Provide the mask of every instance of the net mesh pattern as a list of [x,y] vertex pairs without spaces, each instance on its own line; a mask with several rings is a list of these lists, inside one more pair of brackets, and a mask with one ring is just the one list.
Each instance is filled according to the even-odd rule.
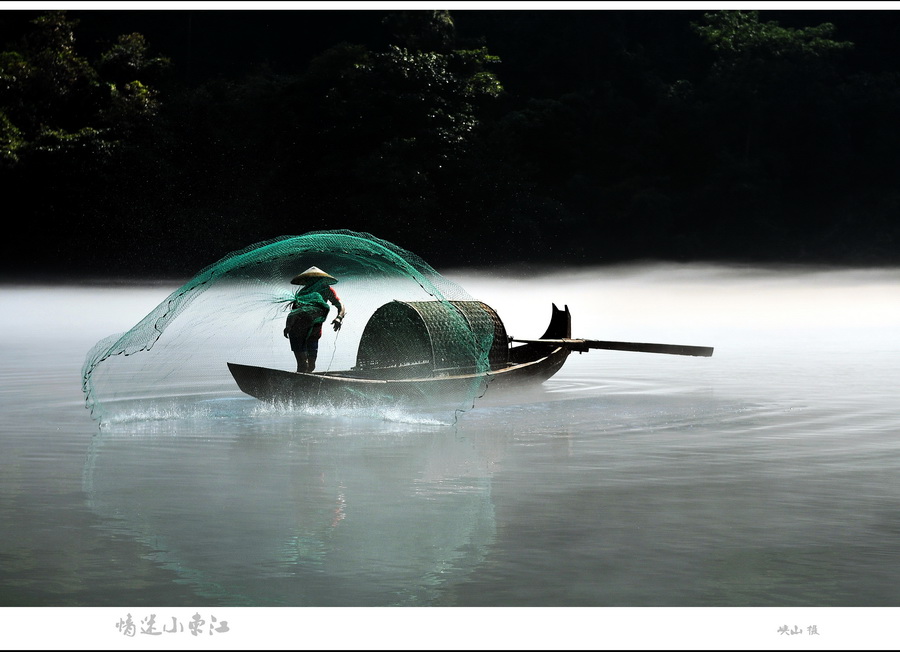
[[[264,241],[232,253],[203,269],[171,294],[128,331],[101,339],[87,354],[81,375],[86,407],[101,424],[123,418],[169,418],[212,396],[235,394],[235,385],[226,366],[231,362],[292,371],[296,364],[283,330],[296,288],[289,280],[313,265],[339,279],[334,287],[347,312],[342,328],[336,332],[327,326],[336,315],[334,308],[325,323],[319,346],[318,371],[336,372],[361,368],[375,369],[375,360],[430,364],[432,374],[437,365],[464,367],[478,374],[491,368],[506,340],[496,341],[499,320],[487,306],[473,300],[462,287],[439,274],[420,257],[372,234],[342,230],[313,232]],[[360,340],[368,321],[381,307],[412,305],[420,320],[426,314],[429,328],[418,334],[427,339],[416,344],[408,338],[419,326],[405,320],[417,318],[401,309],[379,316],[380,336],[360,348]],[[454,411],[471,407],[472,400],[484,391],[483,380],[475,377],[459,396],[422,396],[424,400],[437,399]],[[416,361],[412,353],[429,345],[439,353]]]

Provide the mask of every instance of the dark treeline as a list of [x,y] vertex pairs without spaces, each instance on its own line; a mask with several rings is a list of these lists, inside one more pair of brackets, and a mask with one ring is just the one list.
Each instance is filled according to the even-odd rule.
[[889,11],[453,11],[138,11],[0,12],[0,177],[7,228],[2,266],[4,275],[186,275],[232,251],[275,236],[338,228],[372,232],[443,266],[517,262],[591,264],[641,259],[854,264],[900,263],[900,54],[894,49],[900,17]]

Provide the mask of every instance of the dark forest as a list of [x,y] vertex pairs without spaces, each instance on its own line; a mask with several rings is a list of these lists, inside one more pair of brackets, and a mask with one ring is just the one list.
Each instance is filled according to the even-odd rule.
[[274,237],[330,229],[364,230],[414,252],[435,266],[591,265],[643,260],[854,265],[900,264],[900,52],[896,51],[900,14],[890,11],[487,10],[398,11],[374,10],[101,10],[0,12],[0,183],[7,232],[0,271],[5,278],[170,277],[188,275],[237,249]]

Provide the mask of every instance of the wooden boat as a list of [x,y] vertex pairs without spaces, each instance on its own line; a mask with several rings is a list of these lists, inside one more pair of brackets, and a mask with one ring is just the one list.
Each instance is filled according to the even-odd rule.
[[[594,348],[689,355],[712,355],[712,348],[575,339],[571,338],[571,315],[567,305],[561,310],[553,303],[550,322],[542,336],[531,340],[519,340],[509,337],[501,320],[494,310],[482,302],[473,301],[427,302],[407,302],[393,301],[379,308],[366,325],[360,343],[356,366],[349,370],[302,373],[229,362],[228,367],[241,391],[262,401],[282,403],[349,404],[373,403],[402,404],[443,403],[476,398],[512,388],[543,383],[559,371],[572,351],[582,352]],[[459,338],[445,332],[448,318],[463,319],[474,328],[494,330],[487,367],[476,371],[469,355],[459,350]]]

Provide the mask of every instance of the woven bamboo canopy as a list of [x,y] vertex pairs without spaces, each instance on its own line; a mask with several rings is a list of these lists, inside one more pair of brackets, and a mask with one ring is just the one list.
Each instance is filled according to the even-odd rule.
[[474,370],[496,369],[507,365],[509,360],[508,338],[504,325],[495,311],[488,305],[478,301],[391,301],[375,311],[364,329],[359,346],[356,368],[361,370],[395,368],[394,377],[411,377],[463,373],[470,373]]

